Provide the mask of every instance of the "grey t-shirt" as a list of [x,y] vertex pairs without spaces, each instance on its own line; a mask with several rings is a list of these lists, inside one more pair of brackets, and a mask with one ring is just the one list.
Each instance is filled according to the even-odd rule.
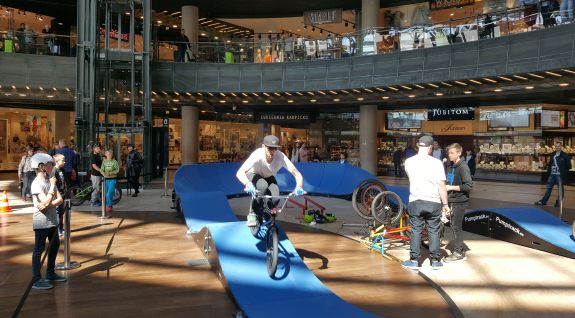
[[45,209],[41,211],[37,208],[40,202],[38,198],[38,194],[42,193],[47,196],[50,189],[50,184],[49,179],[46,179],[41,175],[35,178],[32,183],[31,188],[31,192],[33,200],[34,207],[36,208],[33,214],[33,229],[45,229],[55,227],[58,225],[58,219],[57,212],[55,207],[50,207]]

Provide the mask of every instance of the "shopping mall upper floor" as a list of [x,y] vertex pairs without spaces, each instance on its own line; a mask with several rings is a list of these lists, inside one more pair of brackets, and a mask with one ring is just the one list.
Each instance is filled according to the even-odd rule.
[[[490,11],[489,15],[465,15],[455,11],[460,17],[433,24],[403,26],[395,25],[379,26],[346,33],[329,28],[329,24],[315,25],[301,30],[315,33],[317,37],[300,36],[294,28],[264,34],[245,27],[241,31],[251,35],[240,40],[227,33],[217,42],[200,40],[187,42],[155,40],[153,44],[153,60],[151,68],[152,100],[155,105],[228,105],[255,106],[259,105],[362,104],[367,103],[405,105],[417,103],[447,103],[450,98],[489,99],[531,98],[560,103],[571,103],[570,94],[574,86],[575,25],[566,23],[570,14],[558,10],[547,11],[540,3],[534,7]],[[74,55],[74,39],[72,35],[62,37],[51,33],[44,33],[27,42],[24,30],[23,40],[13,39],[11,53],[0,51],[0,101],[8,103],[36,103],[73,104],[76,79],[76,59],[65,55]],[[128,96],[125,87],[128,72],[120,66],[112,71],[111,78],[116,91],[111,95],[114,102],[121,104]],[[361,22],[342,11],[342,26],[352,27]],[[112,53],[122,54],[126,43],[120,40],[111,44]],[[174,15],[166,10],[164,18]],[[198,18],[200,26],[207,19]]]

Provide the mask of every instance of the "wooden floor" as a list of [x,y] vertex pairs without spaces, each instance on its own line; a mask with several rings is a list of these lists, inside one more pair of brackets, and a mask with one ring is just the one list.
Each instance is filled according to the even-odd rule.
[[[75,212],[73,216],[72,259],[83,264],[80,268],[66,273],[70,280],[66,283],[55,283],[55,288],[47,291],[30,291],[19,317],[37,317],[39,313],[47,317],[210,317],[230,317],[237,309],[213,272],[205,265],[189,267],[186,261],[202,259],[202,254],[191,238],[185,235],[186,227],[171,212],[116,212],[114,218],[102,221],[96,218],[95,212]],[[397,262],[387,260],[377,253],[371,253],[354,241],[338,235],[284,222],[283,227],[308,266],[329,288],[345,300],[367,310],[388,318],[417,317],[455,317],[443,297],[418,274],[400,267]],[[33,233],[30,214],[0,214],[0,317],[11,317],[25,290],[31,276],[31,252],[33,248]],[[58,262],[63,261],[60,253]]]

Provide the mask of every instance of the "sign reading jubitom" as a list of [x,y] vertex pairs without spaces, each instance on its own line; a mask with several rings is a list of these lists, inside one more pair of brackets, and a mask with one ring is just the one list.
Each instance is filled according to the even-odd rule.
[[475,115],[475,107],[450,107],[448,108],[438,107],[436,108],[429,108],[427,115],[427,120],[432,121],[455,120],[473,120]]
[[456,7],[460,7],[474,4],[476,0],[429,0],[429,6],[430,10],[439,10]]

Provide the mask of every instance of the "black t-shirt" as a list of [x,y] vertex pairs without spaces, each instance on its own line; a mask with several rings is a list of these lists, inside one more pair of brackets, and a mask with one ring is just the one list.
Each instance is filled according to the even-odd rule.
[[99,167],[101,167],[102,162],[102,158],[100,154],[98,154],[92,153],[91,158],[90,165],[91,171],[91,175],[96,176],[102,176],[102,175],[99,171],[95,170],[92,166],[94,164]]

